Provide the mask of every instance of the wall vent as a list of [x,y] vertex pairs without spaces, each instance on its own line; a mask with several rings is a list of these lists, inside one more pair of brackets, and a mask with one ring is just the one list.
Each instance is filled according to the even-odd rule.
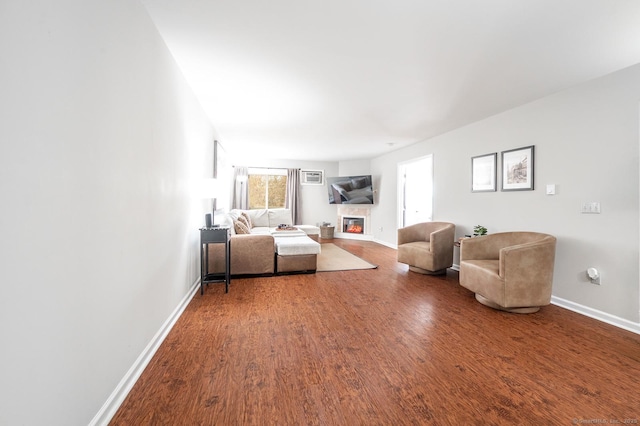
[[301,170],[301,184],[306,185],[324,185],[324,174],[322,170]]

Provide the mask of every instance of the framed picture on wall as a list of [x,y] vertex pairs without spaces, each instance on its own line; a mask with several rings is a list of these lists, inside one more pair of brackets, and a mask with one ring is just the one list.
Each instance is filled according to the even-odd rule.
[[215,180],[218,176],[219,171],[218,158],[218,145],[219,145],[217,140],[214,140],[213,153],[213,177]]
[[529,146],[501,152],[502,154],[502,191],[534,190],[534,146]]
[[492,192],[496,191],[497,169],[497,153],[492,153],[484,155],[472,157],[472,187],[471,192]]

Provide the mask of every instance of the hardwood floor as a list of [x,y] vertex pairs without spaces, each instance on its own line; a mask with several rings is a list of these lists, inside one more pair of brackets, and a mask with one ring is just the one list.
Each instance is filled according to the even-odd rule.
[[198,292],[114,417],[112,425],[201,425],[272,424],[289,425],[552,424],[565,425],[631,419],[631,423],[640,421],[640,336],[555,306],[548,306],[531,315],[508,314],[487,308],[476,301],[473,294],[458,285],[458,274],[450,269],[446,276],[432,277],[417,275],[395,261],[395,250],[370,242],[334,239],[334,243],[380,267],[376,269],[233,280],[228,295],[220,284],[209,286],[202,297]]

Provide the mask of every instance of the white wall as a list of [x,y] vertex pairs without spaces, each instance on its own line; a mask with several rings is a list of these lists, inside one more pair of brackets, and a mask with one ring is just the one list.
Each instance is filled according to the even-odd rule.
[[[457,225],[457,237],[470,233],[474,225],[483,224],[491,232],[526,230],[550,233],[558,238],[553,291],[554,296],[637,323],[640,319],[639,306],[639,134],[640,64],[415,145],[377,158],[372,161],[372,173],[383,177],[379,190],[380,204],[374,212],[375,229],[384,228],[375,235],[376,239],[395,244],[397,162],[433,153],[434,157],[434,220],[452,221]],[[470,160],[473,156],[502,151],[535,144],[535,191],[470,193]],[[599,200],[602,210],[600,215],[580,214],[581,203]],[[584,273],[588,266],[601,270],[602,286],[589,284]],[[557,196],[545,196],[545,187],[549,183],[557,184]]]
[[214,133],[143,7],[135,0],[88,1],[80,0],[1,2],[0,11],[0,198],[2,205],[0,225],[0,378],[0,425],[79,425],[89,423],[198,278],[197,226],[202,222],[202,202],[190,196],[192,183],[206,175]]
[[370,174],[371,164],[371,160],[365,159],[367,160],[357,160],[339,161],[339,174],[336,176],[347,176],[366,175]]

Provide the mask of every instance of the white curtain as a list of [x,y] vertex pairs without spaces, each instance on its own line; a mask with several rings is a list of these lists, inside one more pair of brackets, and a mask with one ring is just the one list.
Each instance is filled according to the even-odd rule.
[[285,207],[291,210],[292,219],[294,224],[300,224],[300,208],[299,185],[300,185],[299,178],[299,169],[287,169],[287,186],[285,198]]
[[248,167],[240,166],[234,166],[234,187],[232,203],[232,209],[240,209],[244,210],[248,209]]

